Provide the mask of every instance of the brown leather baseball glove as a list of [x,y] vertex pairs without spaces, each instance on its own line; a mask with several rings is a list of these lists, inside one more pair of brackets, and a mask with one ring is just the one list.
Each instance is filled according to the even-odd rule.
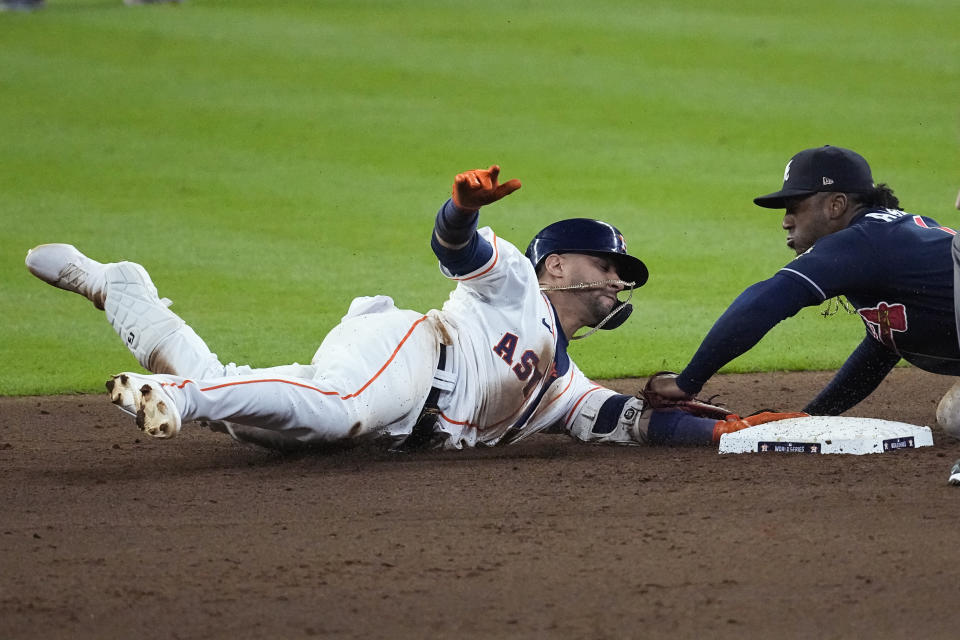
[[660,409],[674,409],[681,410],[696,416],[721,420],[725,420],[729,415],[736,414],[731,409],[712,403],[713,397],[705,401],[695,397],[674,398],[662,395],[655,390],[658,379],[675,378],[678,374],[668,371],[661,371],[652,375],[637,396],[643,398],[645,402],[645,406],[655,410]]

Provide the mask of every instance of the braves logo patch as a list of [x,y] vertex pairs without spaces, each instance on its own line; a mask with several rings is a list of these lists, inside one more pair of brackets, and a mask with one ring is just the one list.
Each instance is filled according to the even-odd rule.
[[890,304],[881,301],[876,308],[862,308],[857,310],[868,330],[875,338],[890,349],[897,351],[893,332],[906,332],[908,327],[906,308],[900,303]]

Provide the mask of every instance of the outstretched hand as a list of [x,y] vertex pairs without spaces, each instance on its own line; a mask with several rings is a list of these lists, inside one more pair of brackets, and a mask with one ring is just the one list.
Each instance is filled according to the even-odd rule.
[[499,184],[498,179],[500,168],[497,164],[487,169],[477,169],[458,174],[455,179],[452,190],[452,198],[454,203],[458,208],[468,210],[477,210],[481,207],[496,201],[508,195],[521,187],[521,182],[517,179],[512,179],[505,183]]
[[650,378],[647,388],[658,396],[671,400],[688,400],[694,397],[683,391],[676,383],[677,374],[666,372],[654,375]]
[[637,396],[643,398],[645,407],[655,410],[681,410],[696,416],[720,420],[724,420],[733,413],[730,409],[718,404],[713,404],[712,398],[705,401],[686,393],[676,384],[677,374],[672,372],[663,371],[652,375]]

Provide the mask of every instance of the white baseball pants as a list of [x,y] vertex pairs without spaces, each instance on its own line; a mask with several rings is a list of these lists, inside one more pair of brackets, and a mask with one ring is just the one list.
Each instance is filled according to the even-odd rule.
[[413,311],[397,309],[387,296],[356,299],[344,319],[328,333],[309,365],[294,364],[259,369],[231,364],[223,366],[203,341],[186,323],[158,345],[151,362],[163,363],[161,381],[180,411],[183,422],[198,421],[228,422],[223,428],[236,438],[267,446],[283,447],[289,444],[317,444],[370,435],[406,436],[415,423],[430,390],[439,352],[439,337],[432,318]]

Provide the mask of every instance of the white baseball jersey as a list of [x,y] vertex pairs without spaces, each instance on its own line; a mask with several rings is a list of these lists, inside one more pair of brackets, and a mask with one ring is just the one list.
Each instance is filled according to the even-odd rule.
[[[354,299],[346,316],[324,339],[310,365],[288,365],[265,369],[222,365],[187,325],[160,345],[155,360],[165,362],[174,375],[157,376],[179,409],[184,423],[193,420],[222,421],[235,437],[271,446],[293,441],[313,444],[382,434],[399,441],[409,435],[433,386],[440,388],[438,429],[447,435],[443,445],[450,448],[510,443],[547,428],[566,431],[577,439],[634,444],[646,440],[640,424],[641,402],[590,382],[566,354],[566,342],[549,299],[541,292],[533,266],[517,248],[485,228],[479,230],[479,240],[493,247],[488,261],[460,277],[441,267],[458,285],[442,308],[425,314],[396,308],[386,295]],[[436,371],[440,344],[448,345],[444,370]]]
[[493,254],[489,261],[470,273],[457,277],[443,272],[459,283],[441,310],[431,312],[445,330],[452,344],[453,366],[449,368],[457,380],[451,391],[440,398],[440,428],[450,435],[450,445],[455,447],[514,442],[533,433],[556,426],[569,431],[580,410],[600,404],[615,393],[588,380],[566,353],[567,340],[559,327],[553,306],[540,290],[535,271],[529,260],[512,244],[496,236],[488,226],[479,231],[481,237],[493,246]]

